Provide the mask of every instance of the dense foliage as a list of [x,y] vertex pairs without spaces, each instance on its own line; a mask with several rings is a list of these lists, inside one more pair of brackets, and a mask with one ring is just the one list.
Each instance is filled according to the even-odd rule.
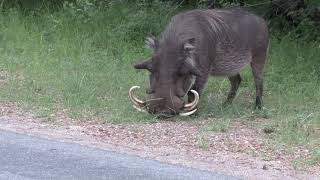
[[261,2],[260,0],[129,0],[121,0],[117,1],[113,0],[0,0],[0,8],[4,9],[13,8],[18,8],[25,12],[34,13],[44,10],[55,11],[67,6],[70,9],[76,11],[77,15],[83,17],[93,15],[92,13],[98,9],[107,8],[111,4],[119,1],[123,3],[128,2],[133,2],[142,6],[152,6],[159,3],[161,1],[171,3],[172,6],[177,6],[180,8],[214,8],[235,7],[239,6],[251,9],[252,10],[265,17],[269,22],[271,30],[277,34],[278,38],[282,38],[286,34],[290,34],[291,37],[296,38],[300,38],[306,40],[320,40],[320,0],[266,0]]

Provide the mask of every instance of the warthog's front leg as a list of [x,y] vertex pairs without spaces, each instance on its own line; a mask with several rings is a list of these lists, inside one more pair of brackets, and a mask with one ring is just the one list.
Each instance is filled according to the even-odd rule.
[[[207,83],[209,74],[205,74],[207,75],[204,75],[196,77],[196,79],[194,85],[193,84],[192,89],[198,92],[200,97],[202,93],[204,88],[205,88],[206,84]],[[188,102],[193,102],[194,100],[194,94],[190,92],[188,92]]]
[[229,81],[230,79],[231,87],[229,91],[227,99],[224,103],[224,105],[228,105],[228,104],[232,103],[232,102],[235,97],[237,93],[237,91],[241,83],[242,79],[240,75],[241,74],[239,74],[232,76],[228,77]]

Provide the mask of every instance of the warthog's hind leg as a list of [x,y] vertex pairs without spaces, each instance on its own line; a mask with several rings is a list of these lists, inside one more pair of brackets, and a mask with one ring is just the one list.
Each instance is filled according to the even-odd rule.
[[[256,88],[256,99],[255,108],[261,109],[262,108],[262,104],[263,88],[263,73],[264,63],[251,63],[252,70],[255,84]],[[264,62],[266,60],[260,61]],[[262,59],[265,58],[264,56]]]

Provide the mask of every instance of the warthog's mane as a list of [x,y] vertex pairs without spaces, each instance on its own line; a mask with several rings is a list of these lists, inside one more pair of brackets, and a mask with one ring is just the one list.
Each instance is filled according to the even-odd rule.
[[233,40],[238,39],[232,31],[232,29],[225,21],[224,16],[230,13],[237,13],[242,14],[247,12],[240,9],[212,10],[200,9],[202,10],[195,10],[185,13],[181,13],[173,17],[172,21],[168,25],[166,29],[161,35],[160,43],[164,45],[177,44],[181,44],[186,40],[192,38],[202,38],[199,36],[205,36],[205,39],[212,44],[217,43],[220,41]]

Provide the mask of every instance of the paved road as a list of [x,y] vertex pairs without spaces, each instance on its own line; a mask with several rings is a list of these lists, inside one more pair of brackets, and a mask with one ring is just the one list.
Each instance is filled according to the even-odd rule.
[[0,180],[44,180],[48,179],[61,180],[71,180],[75,179],[86,180],[98,180],[102,179],[119,180],[139,180],[150,179],[154,180],[177,179],[185,180],[202,179],[225,179],[232,180],[237,178],[235,178],[194,169],[171,165],[141,158],[93,148],[80,145],[49,140],[14,133],[0,130]]

